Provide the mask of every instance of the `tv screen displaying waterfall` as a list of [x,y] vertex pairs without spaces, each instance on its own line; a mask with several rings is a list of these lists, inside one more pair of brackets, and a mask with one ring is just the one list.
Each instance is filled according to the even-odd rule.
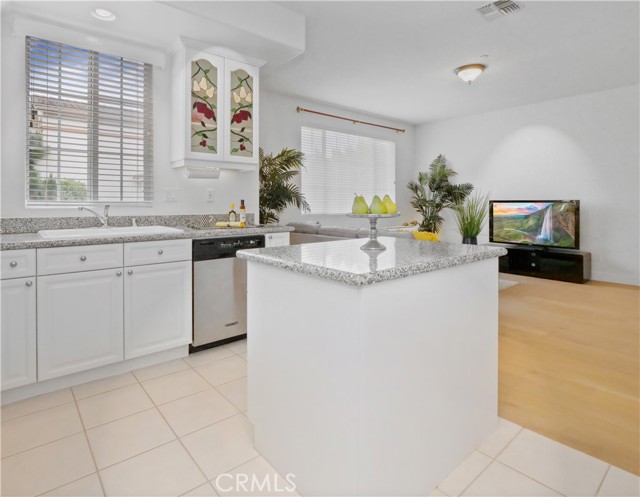
[[579,249],[579,201],[575,200],[563,201],[490,201],[490,242],[568,248]]

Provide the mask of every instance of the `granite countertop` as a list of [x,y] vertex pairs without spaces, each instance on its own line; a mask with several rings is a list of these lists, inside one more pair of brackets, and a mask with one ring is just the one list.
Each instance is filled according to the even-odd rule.
[[384,252],[376,254],[359,250],[366,240],[358,239],[246,250],[239,251],[236,256],[250,261],[254,261],[308,275],[360,287],[379,282],[386,281],[471,263],[501,256],[507,253],[505,248],[472,245],[452,244],[441,242],[429,242],[400,238],[382,237],[378,239],[387,248]]
[[288,226],[249,226],[245,228],[209,228],[197,229],[185,227],[179,227],[181,232],[168,234],[152,235],[117,236],[96,238],[64,239],[43,239],[36,233],[29,233],[7,234],[0,235],[0,250],[42,248],[106,244],[115,243],[183,239],[223,238],[228,236],[251,235],[281,232],[289,232],[295,229]]

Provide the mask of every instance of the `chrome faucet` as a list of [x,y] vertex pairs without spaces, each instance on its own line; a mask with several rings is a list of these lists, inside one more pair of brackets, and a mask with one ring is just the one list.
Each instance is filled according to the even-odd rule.
[[108,226],[108,221],[109,221],[108,217],[110,205],[105,205],[104,208],[104,214],[102,215],[95,210],[91,208],[83,206],[80,206],[79,209],[80,211],[85,210],[90,212],[96,216],[99,220],[101,223],[103,228],[107,228]]

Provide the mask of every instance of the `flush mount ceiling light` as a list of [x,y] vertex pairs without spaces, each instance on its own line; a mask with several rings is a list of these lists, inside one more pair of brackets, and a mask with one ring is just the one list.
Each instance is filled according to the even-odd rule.
[[105,21],[113,21],[116,19],[116,15],[110,11],[105,9],[99,8],[97,8],[93,10],[92,9],[91,14],[94,18]]
[[487,67],[483,64],[479,64],[470,64],[461,66],[455,69],[454,73],[464,81],[470,85]]

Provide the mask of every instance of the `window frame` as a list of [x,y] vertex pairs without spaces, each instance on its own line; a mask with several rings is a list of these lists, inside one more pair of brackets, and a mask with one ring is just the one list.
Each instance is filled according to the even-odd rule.
[[[25,73],[25,159],[23,164],[25,177],[24,196],[26,209],[46,209],[111,204],[122,206],[153,207],[155,182],[154,169],[154,68],[153,64],[125,56],[115,55],[90,48],[82,48],[79,44],[60,42],[34,35],[24,35]],[[60,195],[61,189],[58,185],[56,199],[45,198],[41,200],[33,199],[31,175],[31,150],[32,128],[37,121],[35,100],[59,100],[61,95],[59,91],[49,92],[44,95],[36,95],[43,90],[38,88],[38,84],[32,84],[32,73],[42,69],[32,62],[32,43],[41,43],[45,48],[52,47],[86,53],[86,62],[89,68],[85,74],[88,81],[96,81],[95,88],[87,89],[85,100],[80,97],[78,105],[86,107],[86,120],[80,120],[87,126],[86,147],[81,149],[86,155],[87,164],[84,168],[79,167],[78,172],[86,171],[86,181],[87,199],[61,200]],[[137,87],[144,90],[144,99],[132,110],[140,112],[135,129],[142,136],[137,147],[141,150],[134,155],[134,160],[140,162],[141,190],[137,200],[124,198],[126,181],[125,176],[126,166],[124,156],[126,133],[123,123],[127,122],[121,113],[132,104],[123,97],[118,101],[121,111],[119,130],[115,143],[120,143],[120,158],[111,167],[100,167],[100,123],[107,115],[99,107],[101,98],[109,100],[107,96],[101,97],[99,62],[101,56],[108,61],[106,69],[117,67],[112,61],[120,60],[120,95],[126,91],[126,80],[123,76],[127,64],[131,64],[139,68]],[[120,172],[120,179],[109,186],[118,190],[121,200],[111,197],[106,197],[105,186],[100,186],[100,176],[119,168]],[[63,62],[59,62],[54,73],[58,78],[62,73]],[[64,141],[58,140],[55,150],[60,150],[65,145]],[[57,183],[67,179],[58,172]],[[93,120],[90,116],[97,111],[100,113]],[[58,129],[62,129],[59,115],[58,117]],[[67,115],[65,119],[73,119]]]
[[[398,150],[397,152],[398,143],[392,139],[380,136],[376,136],[372,133],[354,133],[352,129],[347,129],[336,126],[329,126],[315,122],[304,121],[300,123],[300,150],[304,152],[302,149],[302,128],[311,128],[327,132],[339,133],[364,138],[392,143],[394,148],[393,153],[393,190],[386,192],[380,192],[374,193],[381,197],[385,194],[390,194],[395,201],[397,194],[397,181],[398,177],[397,162]],[[306,212],[301,209],[300,212],[303,216],[338,216],[343,217],[346,213],[350,212],[350,208],[343,213],[331,213],[319,212],[311,206],[311,211]],[[302,168],[300,174],[300,190],[303,195],[305,193],[303,189],[302,178],[306,168]],[[307,157],[305,154],[305,167]],[[370,197],[366,201],[371,202]]]

